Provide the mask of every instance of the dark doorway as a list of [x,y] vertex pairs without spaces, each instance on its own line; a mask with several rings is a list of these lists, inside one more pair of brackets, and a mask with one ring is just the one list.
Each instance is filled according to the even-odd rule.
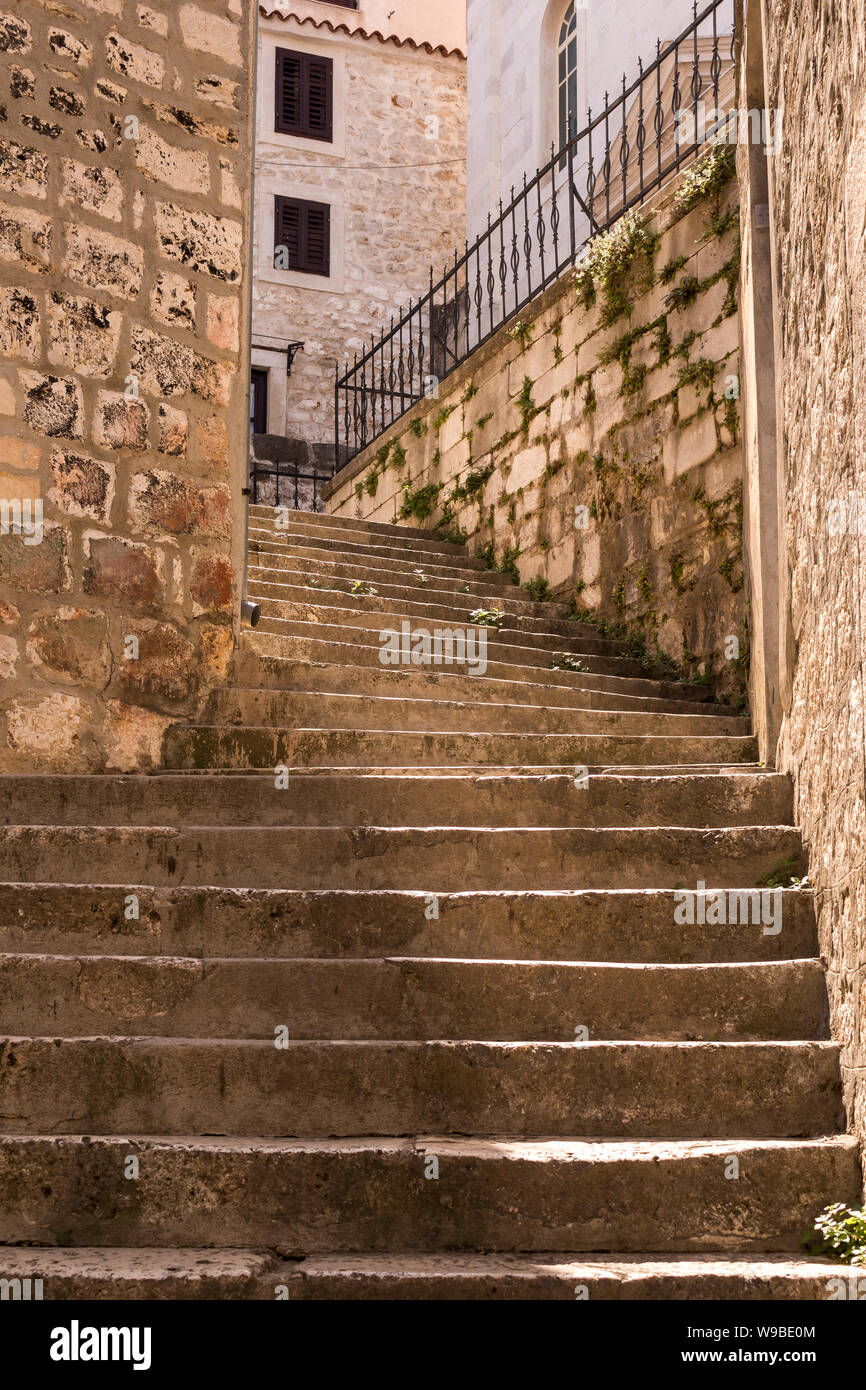
[[268,426],[268,373],[267,369],[251,368],[250,416],[250,426],[251,434],[266,434]]

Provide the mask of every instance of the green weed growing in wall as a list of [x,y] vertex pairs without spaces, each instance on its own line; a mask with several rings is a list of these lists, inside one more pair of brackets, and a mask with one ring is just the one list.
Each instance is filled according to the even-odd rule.
[[435,509],[443,484],[427,484],[412,492],[409,483],[403,485],[403,501],[398,515],[404,519],[413,518],[419,522],[428,519]]
[[725,142],[718,142],[710,145],[687,172],[674,198],[674,206],[678,214],[685,215],[702,201],[718,199],[735,173],[736,157],[736,147]]
[[601,298],[601,326],[608,326],[627,313],[633,298],[651,288],[654,280],[654,260],[659,238],[636,212],[628,212],[607,232],[590,241],[586,255],[575,273],[575,285],[579,299],[588,310]]

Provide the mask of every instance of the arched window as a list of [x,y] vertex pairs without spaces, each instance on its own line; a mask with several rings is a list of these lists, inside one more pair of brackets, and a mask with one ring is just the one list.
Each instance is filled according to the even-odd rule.
[[561,147],[577,133],[577,24],[575,2],[571,0],[561,25],[558,46],[559,141]]

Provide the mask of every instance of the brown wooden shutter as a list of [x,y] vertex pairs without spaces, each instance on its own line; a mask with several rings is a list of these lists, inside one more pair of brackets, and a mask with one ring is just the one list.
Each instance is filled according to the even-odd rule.
[[308,105],[307,114],[307,132],[309,136],[331,142],[333,137],[333,61],[312,56],[308,58],[306,84]]
[[309,202],[306,205],[306,240],[305,253],[306,269],[312,274],[330,275],[330,207],[325,204]]
[[281,49],[276,49],[275,111],[275,128],[277,132],[330,142],[333,140],[333,60],[317,55]]
[[300,127],[302,118],[302,109],[303,55],[277,48],[276,57],[275,113],[275,130],[286,133],[297,132]]
[[296,268],[300,258],[301,242],[301,228],[300,201],[277,196],[275,200],[275,213],[274,236],[275,256],[278,248],[285,246],[288,250],[289,268]]
[[330,205],[307,200],[277,196],[275,202],[274,242],[275,250],[281,246],[288,247],[288,268],[297,272],[326,276],[330,275]]

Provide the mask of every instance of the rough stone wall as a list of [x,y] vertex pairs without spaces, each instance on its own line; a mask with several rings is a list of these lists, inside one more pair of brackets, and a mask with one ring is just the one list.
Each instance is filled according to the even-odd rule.
[[562,596],[600,623],[624,627],[651,661],[667,657],[687,676],[711,679],[734,699],[742,697],[748,645],[742,567],[742,454],[738,439],[738,221],[732,183],[683,212],[687,185],[666,191],[629,230],[622,221],[606,244],[622,268],[605,288],[578,288],[571,272],[442,383],[440,400],[421,402],[334,479],[328,511],[387,521],[413,519],[425,527],[437,525],[541,593]]
[[866,740],[864,736],[864,621],[866,617],[866,164],[866,8],[861,0],[802,5],[777,0],[765,10],[769,107],[784,107],[783,158],[770,161],[780,321],[777,348],[783,469],[782,542],[791,578],[790,615],[794,643],[777,765],[794,775],[796,818],[804,833],[817,900],[821,948],[828,965],[833,1035],[842,1043],[846,1098],[853,1128],[866,1137]]
[[[249,199],[251,8],[247,0],[139,4],[129,0],[18,0],[0,14],[0,495],[11,505],[0,528],[0,768],[67,770],[146,767],[158,760],[162,730],[173,717],[193,714],[232,652],[240,554],[240,503],[247,435],[244,354],[248,320],[245,261]],[[43,506],[42,541],[16,530],[14,503]]]
[[[465,60],[458,52],[448,56],[377,39],[313,29],[292,19],[261,19],[256,158],[257,208],[253,313],[254,345],[267,344],[269,335],[306,342],[285,382],[285,356],[254,351],[253,364],[270,367],[268,432],[330,446],[334,443],[334,365],[365,349],[407,299],[427,290],[429,265],[442,268],[463,236],[465,217]],[[269,86],[276,46],[320,52],[334,61],[335,105],[333,144],[299,139],[274,132],[273,100]],[[331,274],[327,279],[274,268],[273,196],[281,193],[331,204]]]

